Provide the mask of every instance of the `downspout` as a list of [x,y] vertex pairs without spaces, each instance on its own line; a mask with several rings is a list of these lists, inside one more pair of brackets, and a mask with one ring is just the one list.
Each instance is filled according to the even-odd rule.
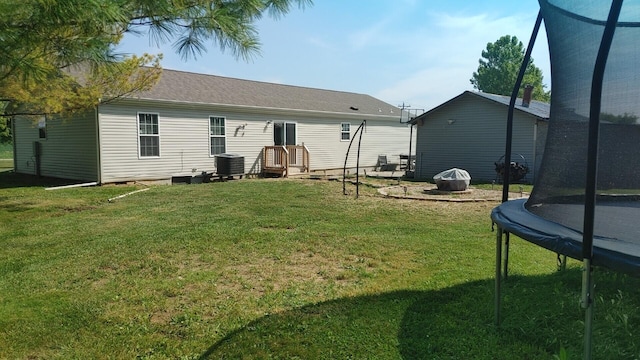
[[411,171],[411,162],[412,146],[413,128],[414,124],[411,122],[409,122],[410,128],[410,135],[409,148],[407,164],[405,175],[408,175]]
[[102,184],[101,177],[102,174],[101,157],[100,130],[99,115],[99,105],[94,107],[95,119],[95,123],[96,135],[95,139],[96,147],[96,159],[97,175],[96,182],[100,185]]
[[18,163],[17,160],[17,150],[15,132],[16,127],[15,124],[15,116],[10,116],[9,120],[11,124],[12,147],[13,151],[13,167],[14,173],[16,172]]

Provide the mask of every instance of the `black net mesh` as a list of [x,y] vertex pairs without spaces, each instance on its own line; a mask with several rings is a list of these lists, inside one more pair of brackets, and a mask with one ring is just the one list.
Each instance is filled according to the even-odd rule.
[[[529,212],[582,232],[585,194],[589,116],[593,70],[611,2],[586,0],[540,0],[549,44],[552,74],[552,91],[550,120],[543,162],[532,194],[526,205]],[[625,0],[606,65],[601,103],[599,153],[595,229],[596,236],[640,243],[640,6],[640,0]]]

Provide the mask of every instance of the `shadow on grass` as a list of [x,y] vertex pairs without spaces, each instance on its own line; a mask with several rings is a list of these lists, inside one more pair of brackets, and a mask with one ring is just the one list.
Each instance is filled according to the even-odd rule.
[[0,171],[0,189],[27,187],[48,187],[68,185],[79,183],[81,181],[49,177],[41,177],[33,175],[15,173],[13,170],[8,170],[4,171]]
[[[499,330],[494,324],[493,280],[471,282],[435,291],[402,291],[334,300],[263,317],[232,333],[209,348],[200,359],[248,358],[366,358],[441,359],[548,359],[559,353],[562,346],[576,359],[580,356],[582,344],[582,327],[583,313],[578,304],[580,281],[580,270],[571,270],[546,276],[510,277],[504,291],[503,322]],[[635,342],[630,343],[623,341],[611,346],[608,338],[607,348],[595,351],[602,358],[626,358],[619,355],[639,352]],[[632,334],[616,325],[600,324],[614,338],[637,338],[637,334]],[[638,308],[640,300],[632,297],[630,308]],[[611,310],[606,302],[601,308],[602,316]],[[604,291],[616,292],[615,285],[609,285]]]

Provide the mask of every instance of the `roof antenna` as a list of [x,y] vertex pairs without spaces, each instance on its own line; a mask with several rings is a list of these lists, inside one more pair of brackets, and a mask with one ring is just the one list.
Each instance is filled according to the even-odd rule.
[[[409,108],[412,106],[409,104],[405,104],[405,102],[401,103],[403,104],[396,106],[401,109],[400,117],[400,121],[402,124],[402,118],[404,110]],[[406,117],[409,118],[409,116]]]

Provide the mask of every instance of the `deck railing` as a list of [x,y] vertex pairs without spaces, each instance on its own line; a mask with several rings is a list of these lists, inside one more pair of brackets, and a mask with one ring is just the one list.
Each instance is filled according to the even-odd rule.
[[287,145],[285,146],[265,146],[263,152],[263,173],[268,174],[277,174],[284,177],[288,177],[291,173],[291,169],[296,169],[298,173],[309,172],[309,152],[307,147],[303,145]]

